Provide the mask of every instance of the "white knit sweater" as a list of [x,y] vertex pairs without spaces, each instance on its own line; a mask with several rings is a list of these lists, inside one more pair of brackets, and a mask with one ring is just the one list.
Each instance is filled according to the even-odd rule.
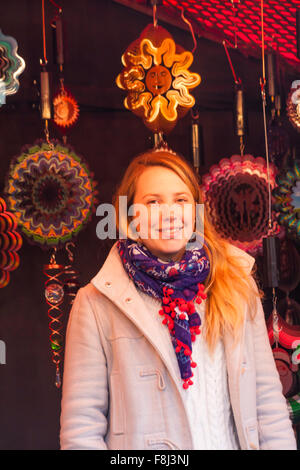
[[[225,356],[223,342],[219,341],[212,356],[209,352],[207,345],[202,334],[196,336],[196,341],[192,343],[192,359],[197,363],[197,367],[193,369],[194,376],[192,379],[194,384],[186,390],[181,385],[182,395],[187,407],[187,411],[193,438],[194,449],[201,450],[235,450],[239,449],[238,441],[233,418],[229,396]],[[161,302],[140,291],[141,296],[145,301],[149,309],[149,314],[153,317],[153,321],[162,322],[162,318],[158,312],[161,307]],[[205,300],[200,305],[195,302],[195,307],[201,318],[201,330],[203,330],[205,317]],[[170,334],[166,325],[160,324],[164,332],[165,341],[171,342]]]

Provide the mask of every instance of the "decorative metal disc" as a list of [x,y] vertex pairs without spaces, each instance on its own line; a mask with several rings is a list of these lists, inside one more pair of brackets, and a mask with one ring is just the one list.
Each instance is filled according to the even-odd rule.
[[297,80],[292,83],[290,92],[287,99],[287,104],[286,109],[287,115],[291,123],[296,130],[300,131],[300,80]]
[[300,160],[296,160],[294,163],[292,168],[282,170],[276,178],[276,181],[278,185],[273,191],[273,195],[275,199],[274,207],[277,212],[278,210],[278,219],[279,223],[285,226],[288,232],[296,241],[300,242]]
[[12,37],[4,35],[0,28],[0,106],[5,103],[5,96],[14,94],[18,91],[19,85],[18,77],[22,73],[25,68],[25,62],[17,53],[18,45],[15,39]]
[[17,269],[20,263],[20,258],[18,252],[22,245],[22,236],[16,231],[17,225],[17,220],[13,213],[6,211],[6,203],[4,199],[0,197],[0,288],[6,287],[10,279],[10,271]]
[[[262,251],[262,238],[268,236],[278,234],[282,231],[276,220],[275,216],[270,230],[268,223],[268,193],[266,161],[260,157],[255,158],[251,155],[234,155],[229,159],[221,159],[218,165],[213,165],[210,169],[209,173],[203,176],[201,187],[209,215],[215,228],[221,236],[240,248],[254,255]],[[271,189],[274,189],[276,168],[272,163],[269,167]]]
[[170,33],[160,26],[154,27],[151,23],[142,32],[139,38],[129,45],[122,57],[124,68],[115,81],[118,87],[127,91],[127,96],[124,102],[125,107],[142,118],[145,125],[156,133],[162,132],[167,133],[173,129],[178,119],[185,115],[189,109],[195,105],[195,99],[189,92],[200,84],[201,78],[197,73],[191,73],[189,69],[193,61],[193,54],[175,43]]
[[55,247],[60,248],[67,242],[72,240],[84,227],[89,220],[94,207],[94,190],[96,183],[92,180],[90,172],[84,160],[80,157],[68,146],[64,146],[53,140],[53,150],[46,142],[39,142],[34,146],[24,149],[20,156],[14,158],[11,164],[5,188],[9,205],[16,216],[20,227],[25,236],[33,243],[45,248]]
[[54,121],[56,125],[63,128],[70,127],[77,121],[79,114],[79,108],[77,103],[75,99],[71,94],[64,91],[60,91],[53,99],[54,113]]

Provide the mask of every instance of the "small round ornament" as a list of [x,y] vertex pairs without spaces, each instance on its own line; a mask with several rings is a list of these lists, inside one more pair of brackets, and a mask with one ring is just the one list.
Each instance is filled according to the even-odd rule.
[[68,128],[75,124],[78,119],[79,113],[79,108],[77,103],[74,97],[68,92],[64,90],[60,90],[55,96],[53,100],[54,116],[54,121],[57,126],[63,128]]
[[45,295],[46,299],[50,304],[55,305],[59,304],[62,302],[64,295],[64,289],[62,285],[57,283],[49,283],[45,288]]

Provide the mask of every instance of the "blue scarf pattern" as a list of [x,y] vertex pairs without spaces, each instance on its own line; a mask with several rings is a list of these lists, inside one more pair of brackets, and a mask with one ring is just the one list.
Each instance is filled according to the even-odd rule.
[[193,384],[191,378],[193,374],[192,369],[197,365],[192,359],[192,343],[200,333],[201,319],[195,309],[194,302],[201,303],[207,296],[204,292],[204,282],[210,272],[210,264],[204,248],[193,247],[186,250],[184,255],[180,261],[163,262],[140,243],[127,239],[118,241],[117,246],[124,268],[137,287],[149,295],[154,297],[162,302],[162,307],[158,312],[163,318],[162,323],[166,325],[169,329],[173,346],[176,354],[184,389]]

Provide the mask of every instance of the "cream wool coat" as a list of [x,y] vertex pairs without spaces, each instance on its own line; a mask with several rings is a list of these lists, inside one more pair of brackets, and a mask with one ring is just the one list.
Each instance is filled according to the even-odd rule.
[[[94,449],[126,450],[193,449],[192,438],[185,405],[179,389],[182,385],[178,365],[172,344],[167,345],[162,339],[161,325],[156,322],[150,322],[146,304],[125,272],[115,243],[98,274],[84,287],[79,290],[71,311],[67,330],[61,417],[61,449],[69,450]],[[255,322],[251,321],[246,305],[241,302],[241,311],[244,316],[243,339],[234,347],[232,339],[228,334],[224,340],[230,399],[241,449],[296,450],[296,443],[280,381],[269,343],[261,300],[257,299]],[[249,276],[255,259],[232,245],[232,256],[241,256]]]

